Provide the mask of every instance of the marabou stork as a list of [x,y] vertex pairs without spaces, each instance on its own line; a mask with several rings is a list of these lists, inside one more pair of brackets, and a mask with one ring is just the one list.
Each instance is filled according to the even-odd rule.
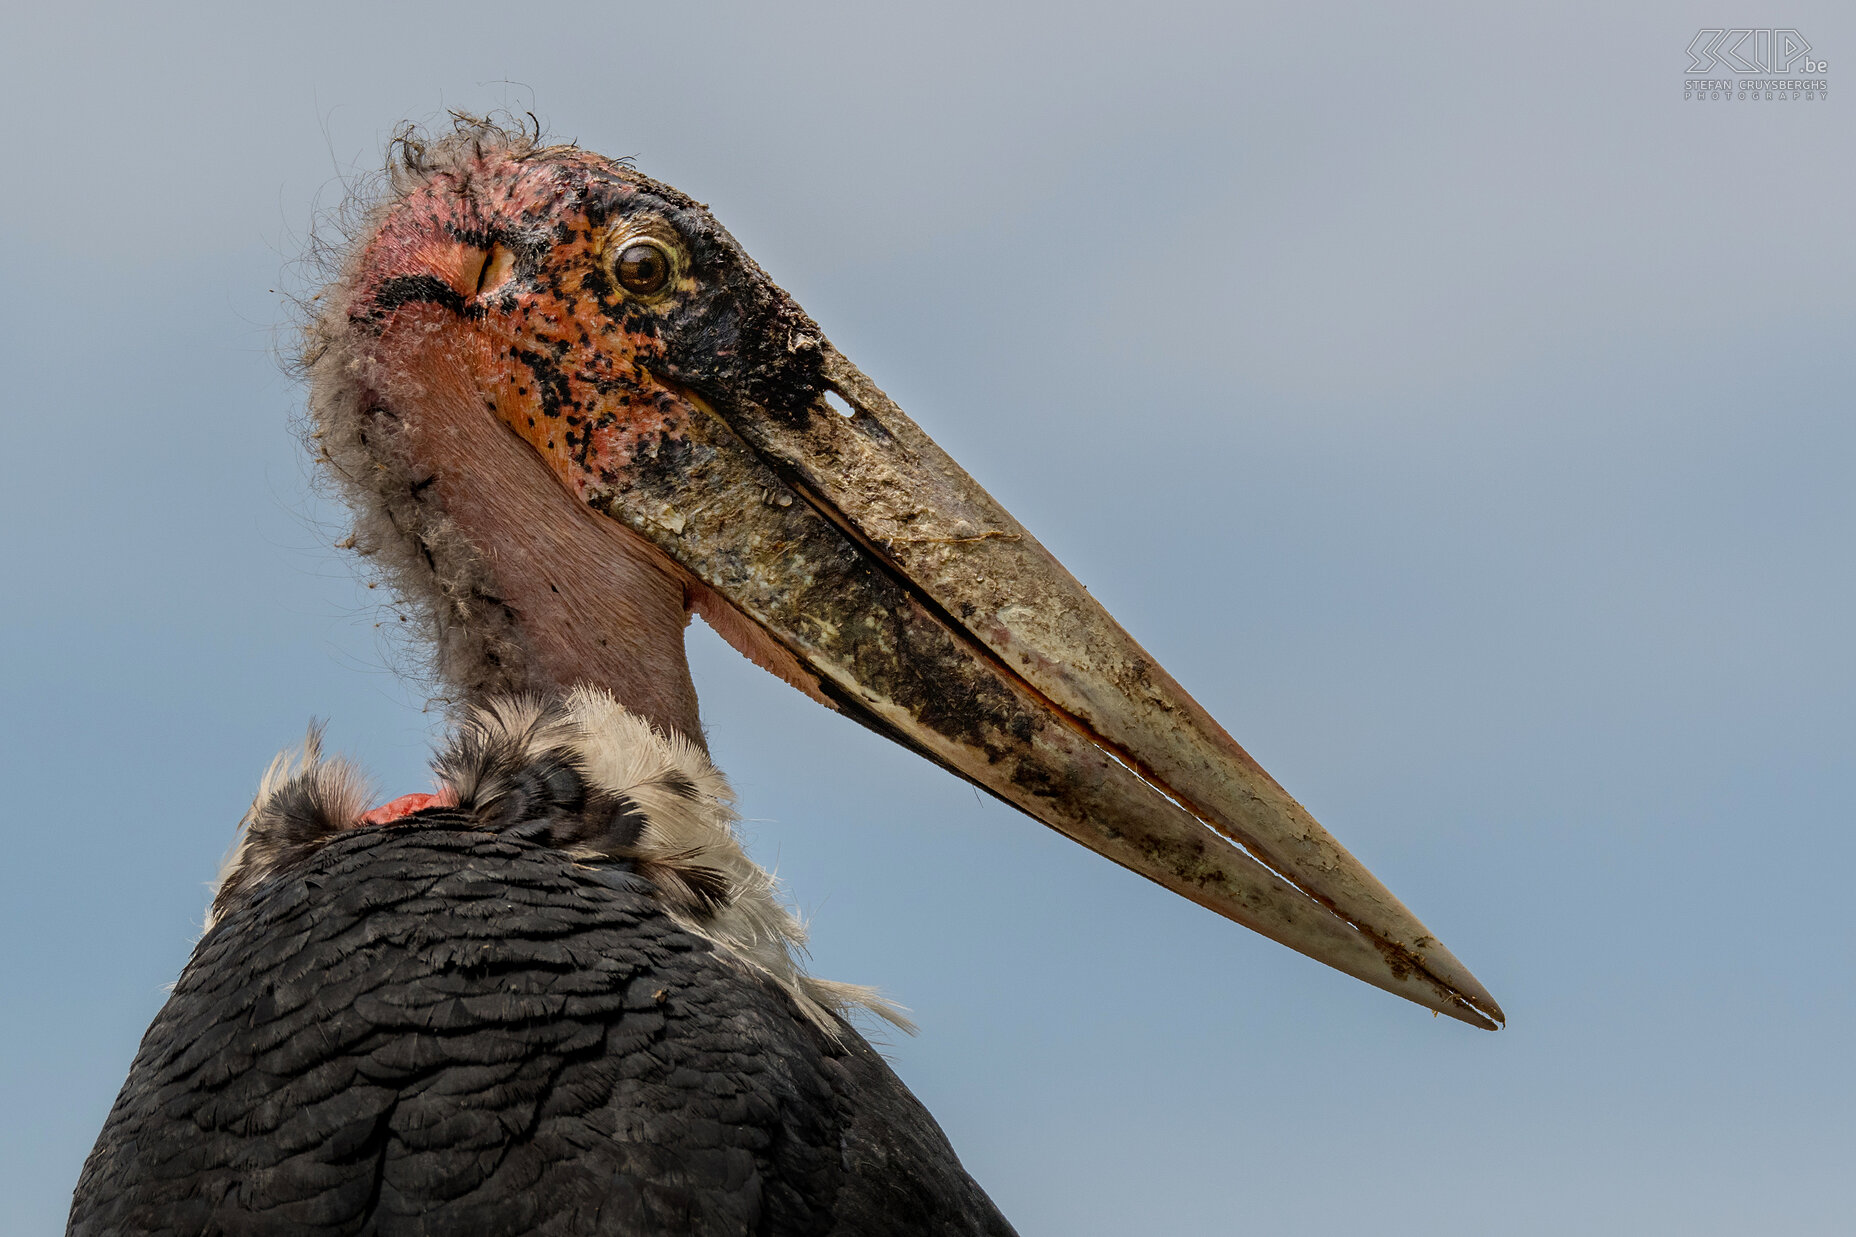
[[456,720],[435,790],[371,810],[355,770],[308,745],[271,766],[223,871],[205,935],[147,1035],[75,1191],[71,1234],[954,1234],[1011,1232],[923,1109],[845,1019],[852,1005],[900,1018],[868,990],[808,978],[794,960],[801,933],[735,839],[728,787],[709,763],[682,641],[692,612],[762,668],[1121,865],[1313,958],[1455,1019],[1493,1028],[1500,1007],[1416,918],[1250,759],[1057,562],[852,364],[697,202],[621,163],[474,120],[437,139],[407,136],[306,336],[314,444],[357,515],[352,542],[423,619]]

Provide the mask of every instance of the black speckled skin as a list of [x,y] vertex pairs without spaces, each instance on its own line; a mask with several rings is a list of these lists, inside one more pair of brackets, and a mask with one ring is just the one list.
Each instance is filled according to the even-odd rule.
[[837,1235],[1011,1234],[1011,1228],[963,1169],[933,1119],[853,1030],[835,1044],[804,1019],[784,994],[723,959],[708,942],[678,927],[629,872],[578,867],[560,851],[493,833],[458,829],[452,813],[430,812],[397,827],[353,830],[259,890],[207,933],[147,1034],[76,1189],[69,1234],[264,1234],[495,1237],[518,1234]]

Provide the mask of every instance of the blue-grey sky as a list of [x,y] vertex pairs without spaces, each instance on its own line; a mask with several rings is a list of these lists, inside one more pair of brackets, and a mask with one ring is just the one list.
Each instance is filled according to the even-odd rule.
[[[315,715],[395,793],[421,788],[433,718],[395,677],[377,603],[334,549],[341,514],[314,495],[290,424],[301,395],[275,363],[308,222],[404,119],[508,105],[702,199],[849,354],[1043,539],[1244,745],[1431,924],[1504,1002],[1510,1029],[1483,1035],[1325,970],[1128,875],[762,676],[698,626],[691,644],[716,756],[739,790],[755,847],[812,917],[817,972],[886,987],[924,1026],[890,1053],[1023,1235],[1303,1231],[1704,1234],[1846,1232],[1856,1204],[1856,949],[1850,924],[1856,424],[1852,424],[1856,21],[1831,3],[1354,6],[362,5],[67,5],[10,12],[0,55],[13,131],[0,210],[8,254],[0,312],[5,448],[0,454],[0,776],[8,787],[0,925],[0,1230],[56,1232],[83,1157],[199,925],[208,882],[265,762]],[[1835,99],[1684,102],[1685,49],[1703,25],[1797,27],[1828,62]]]

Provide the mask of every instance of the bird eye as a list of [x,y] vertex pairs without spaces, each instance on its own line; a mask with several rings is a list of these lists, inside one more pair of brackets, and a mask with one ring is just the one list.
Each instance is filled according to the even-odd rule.
[[619,254],[613,268],[618,282],[626,291],[639,296],[648,296],[662,291],[669,281],[672,267],[670,256],[661,245],[653,242],[636,241],[627,245]]

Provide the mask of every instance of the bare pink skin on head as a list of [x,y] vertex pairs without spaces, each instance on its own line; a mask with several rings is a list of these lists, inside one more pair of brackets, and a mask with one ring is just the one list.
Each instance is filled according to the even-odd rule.
[[528,689],[561,691],[591,681],[659,728],[705,743],[683,642],[689,615],[697,612],[749,659],[822,701],[812,677],[761,630],[643,539],[584,504],[588,485],[624,466],[642,442],[673,432],[697,412],[680,390],[652,372],[662,349],[647,310],[629,305],[611,280],[611,248],[652,228],[652,220],[619,215],[596,219],[576,203],[590,177],[621,196],[627,188],[608,162],[583,152],[551,150],[543,156],[485,152],[460,171],[439,173],[389,207],[362,253],[347,313],[359,334],[364,383],[392,420],[394,449],[480,554],[527,644]]

